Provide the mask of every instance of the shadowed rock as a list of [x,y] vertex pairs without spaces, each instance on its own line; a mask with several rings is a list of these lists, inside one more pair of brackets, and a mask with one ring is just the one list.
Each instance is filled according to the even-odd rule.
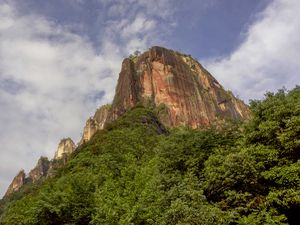
[[48,172],[49,167],[49,163],[50,163],[47,157],[41,157],[38,161],[36,167],[30,171],[29,176],[29,181],[33,183],[34,183],[38,181],[43,177],[46,177]]

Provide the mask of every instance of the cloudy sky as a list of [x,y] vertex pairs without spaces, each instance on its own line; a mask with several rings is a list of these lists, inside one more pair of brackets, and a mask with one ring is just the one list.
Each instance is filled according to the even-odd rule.
[[102,104],[112,101],[122,59],[136,50],[143,51],[154,45],[160,45],[187,53],[198,59],[224,86],[246,101],[250,99],[261,99],[266,91],[274,91],[283,87],[290,89],[300,82],[300,0],[141,0],[0,0],[0,122],[1,126],[0,137],[0,195],[3,195],[11,180],[22,167],[27,172],[34,166],[41,155],[52,158],[60,138],[69,137],[78,142],[86,119]]

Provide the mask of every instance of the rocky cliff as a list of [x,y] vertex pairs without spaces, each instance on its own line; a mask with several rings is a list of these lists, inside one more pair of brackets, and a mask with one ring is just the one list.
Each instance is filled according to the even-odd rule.
[[74,151],[76,147],[72,139],[70,138],[65,138],[61,140],[55,153],[54,159],[59,159],[63,157],[65,155],[69,155]]
[[9,186],[5,194],[5,196],[7,196],[14,192],[18,191],[25,183],[25,174],[24,170],[21,170],[14,178],[12,182]]
[[110,105],[108,104],[106,105],[104,105],[97,109],[93,117],[91,117],[88,119],[84,128],[82,137],[79,144],[82,144],[90,140],[92,136],[96,133],[97,130],[99,130],[103,129],[105,124],[107,120],[110,109]]
[[127,58],[123,61],[114,99],[109,117],[109,120],[113,120],[138,103],[145,105],[152,106],[159,110],[159,116],[163,123],[170,127],[175,127],[181,125],[187,125],[193,128],[204,127],[220,123],[226,118],[241,119],[246,119],[249,115],[249,109],[242,101],[234,97],[232,93],[225,91],[219,82],[198,62],[190,56],[160,47],[153,47],[139,56]]
[[29,182],[35,183],[35,182],[39,181],[42,177],[46,177],[48,172],[50,162],[49,161],[47,157],[42,157],[38,160],[37,164],[34,169],[32,169],[29,173]]
[[25,183],[35,183],[39,181],[43,178],[45,178],[52,177],[55,173],[55,171],[63,165],[64,165],[69,155],[73,152],[74,152],[76,147],[72,139],[68,138],[64,138],[59,143],[53,159],[49,161],[47,157],[40,157],[35,167],[29,172],[28,176],[27,177],[24,171],[25,170],[21,170],[13,180],[8,189],[6,192],[5,196],[7,196],[14,192],[18,191]]

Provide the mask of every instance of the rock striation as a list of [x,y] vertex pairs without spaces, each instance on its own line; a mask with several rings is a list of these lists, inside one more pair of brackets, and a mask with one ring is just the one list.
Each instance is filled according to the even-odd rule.
[[13,193],[14,192],[18,191],[25,183],[25,178],[26,176],[24,170],[21,170],[14,178],[12,182],[9,186],[5,194],[5,196],[7,196]]
[[141,55],[125,59],[122,64],[122,68],[119,77],[115,95],[109,116],[109,121],[116,119],[126,111],[139,103],[148,106],[152,106],[158,110],[160,119],[166,126],[175,127],[182,125],[186,125],[194,128],[205,127],[220,123],[227,118],[244,120],[249,117],[249,110],[248,106],[234,96],[231,92],[225,91],[221,84],[197,61],[190,56],[175,51],[160,47],[153,47]]
[[96,131],[103,129],[105,124],[107,120],[110,109],[110,105],[108,104],[106,105],[104,105],[97,109],[93,117],[91,117],[88,119],[84,128],[82,137],[79,144],[80,145],[90,140],[92,136],[96,133]]

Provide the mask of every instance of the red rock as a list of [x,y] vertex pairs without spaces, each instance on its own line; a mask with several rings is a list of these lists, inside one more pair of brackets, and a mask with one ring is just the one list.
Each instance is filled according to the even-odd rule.
[[152,47],[150,50],[134,58],[126,58],[123,62],[109,118],[111,121],[117,118],[123,113],[139,103],[148,106],[153,106],[164,111],[159,113],[159,117],[164,124],[170,127],[176,127],[182,125],[187,125],[193,128],[206,127],[215,124],[219,124],[227,118],[243,120],[249,118],[249,110],[248,106],[234,96],[231,92],[225,91],[219,82],[198,62],[190,56],[160,47]]

